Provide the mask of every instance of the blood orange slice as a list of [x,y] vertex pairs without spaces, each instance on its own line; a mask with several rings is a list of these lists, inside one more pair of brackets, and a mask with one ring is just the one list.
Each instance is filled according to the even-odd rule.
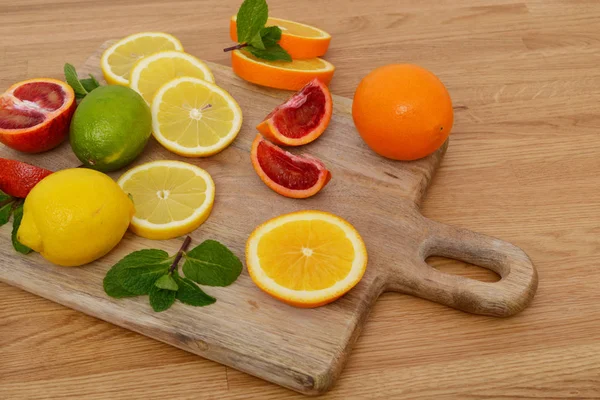
[[0,158],[0,190],[9,195],[14,197],[25,198],[37,183],[53,172],[51,171],[19,161]]
[[319,159],[305,155],[301,157],[291,154],[266,140],[258,134],[252,145],[251,158],[253,166],[262,181],[271,189],[284,196],[292,198],[308,198],[319,192],[331,179],[331,173]]
[[58,80],[46,78],[41,78],[20,82],[10,87],[5,93],[0,96],[0,142],[16,150],[29,153],[36,153],[49,150],[57,146],[68,136],[70,122],[76,106],[74,92],[68,84]]
[[279,145],[297,146],[309,143],[317,139],[326,129],[331,119],[332,113],[332,97],[326,85],[320,80],[315,78],[284,103],[275,108],[257,127],[257,128],[266,138]]

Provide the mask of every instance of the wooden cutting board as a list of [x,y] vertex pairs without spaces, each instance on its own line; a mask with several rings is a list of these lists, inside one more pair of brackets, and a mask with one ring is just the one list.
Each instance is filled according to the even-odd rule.
[[[183,240],[151,241],[128,233],[116,249],[99,261],[81,268],[67,268],[51,265],[37,254],[25,256],[16,253],[11,246],[9,225],[0,228],[0,280],[69,307],[305,394],[319,394],[329,389],[340,373],[352,346],[359,334],[376,299],[385,291],[395,291],[421,297],[468,312],[503,317],[519,312],[528,305],[537,287],[537,274],[530,260],[522,250],[504,241],[431,221],[420,214],[419,205],[447,147],[447,143],[432,156],[413,162],[396,162],[379,157],[368,149],[355,130],[351,116],[351,100],[334,95],[334,114],[329,128],[319,140],[298,150],[320,158],[332,171],[333,179],[321,193],[311,199],[301,200],[288,199],[274,193],[261,182],[251,166],[249,150],[256,133],[254,126],[290,93],[256,87],[238,79],[228,67],[210,63],[218,84],[230,92],[239,103],[244,113],[243,127],[236,141],[222,153],[206,159],[184,159],[165,150],[152,139],[144,153],[135,164],[161,159],[179,159],[204,167],[213,177],[217,188],[214,208],[208,221],[192,234],[193,245],[207,239],[216,239],[227,245],[243,260],[246,238],[257,225],[280,214],[305,209],[317,209],[332,212],[350,221],[364,237],[369,255],[369,264],[363,280],[344,297],[329,305],[315,309],[297,309],[277,301],[261,291],[253,284],[245,270],[234,284],[226,288],[202,288],[219,300],[211,307],[197,308],[177,303],[166,312],[153,313],[146,297],[116,300],[103,293],[102,280],[108,269],[128,253],[145,248],[160,248],[174,254]],[[494,283],[486,283],[443,273],[427,265],[424,259],[433,255],[450,257],[488,268],[498,273],[502,279]],[[79,166],[79,162],[66,142],[60,148],[41,155],[25,155],[1,146],[0,157],[17,159],[54,170]],[[78,70],[81,76],[91,73],[100,78],[99,58],[106,43]]]

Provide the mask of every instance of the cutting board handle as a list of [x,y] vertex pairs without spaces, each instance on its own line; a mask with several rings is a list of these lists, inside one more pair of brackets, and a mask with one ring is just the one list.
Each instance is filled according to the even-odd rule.
[[[470,313],[502,317],[511,316],[523,310],[531,301],[536,291],[538,283],[537,271],[528,256],[519,248],[507,242],[488,236],[443,224],[424,218],[424,222],[426,235],[419,248],[414,260],[408,260],[390,269],[386,289],[414,295]],[[489,283],[445,273],[428,265],[425,261],[428,256],[441,256],[463,261],[489,269],[500,275],[501,279],[497,282]]]

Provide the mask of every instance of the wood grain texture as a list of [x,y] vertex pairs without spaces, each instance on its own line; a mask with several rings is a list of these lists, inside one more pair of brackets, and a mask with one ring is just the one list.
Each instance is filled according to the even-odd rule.
[[[306,394],[319,394],[329,389],[338,377],[375,301],[383,291],[392,290],[418,296],[468,312],[497,316],[510,316],[524,309],[530,302],[537,287],[537,274],[528,257],[518,248],[500,240],[436,223],[421,216],[418,207],[446,150],[447,144],[427,158],[408,163],[385,160],[368,150],[355,130],[350,112],[351,100],[333,95],[334,110],[327,136],[303,149],[325,161],[336,180],[319,196],[300,201],[279,196],[260,183],[249,165],[251,143],[256,134],[254,126],[289,93],[261,88],[242,81],[226,66],[209,63],[217,82],[237,100],[244,112],[244,125],[234,144],[218,155],[207,159],[184,159],[171,154],[153,141],[134,165],[160,159],[181,159],[201,166],[211,173],[218,189],[211,218],[191,235],[197,243],[210,238],[219,240],[242,254],[246,239],[254,228],[266,219],[298,209],[316,209],[332,212],[349,220],[365,238],[370,260],[365,276],[357,288],[333,305],[311,310],[296,310],[261,293],[244,273],[237,283],[223,291],[223,300],[209,308],[196,308],[179,304],[163,314],[153,313],[145,297],[133,300],[112,300],[102,292],[102,278],[119,257],[144,247],[160,247],[174,255],[182,239],[165,242],[150,241],[129,234],[110,255],[82,268],[63,268],[51,265],[37,255],[24,257],[12,251],[9,225],[0,233],[4,263],[0,265],[0,280],[88,314]],[[503,278],[499,282],[487,283],[443,273],[425,264],[425,258],[431,255],[447,255],[491,268]],[[66,142],[59,148],[42,156],[20,154],[5,147],[0,148],[0,157],[20,159],[54,171],[80,165]],[[113,42],[107,41],[78,70],[81,76],[101,76],[100,55]],[[122,171],[112,175],[116,180]],[[248,304],[255,312],[248,313]]]
[[[509,320],[468,315],[408,296],[384,294],[376,305],[337,385],[325,398],[600,398],[600,347],[597,333],[600,328],[599,270],[595,267],[600,246],[599,151],[600,49],[599,6],[596,0],[562,1],[372,1],[368,2],[312,1],[309,8],[292,1],[271,1],[272,14],[314,24],[332,33],[334,38],[327,59],[338,67],[331,88],[335,94],[350,96],[362,76],[375,67],[389,62],[414,62],[433,70],[449,88],[456,107],[456,123],[447,154],[421,210],[428,218],[501,237],[525,249],[540,271],[540,289],[531,307]],[[65,308],[0,283],[0,398],[180,398],[295,398],[300,395]],[[73,0],[49,4],[44,0],[6,1],[0,5],[0,84],[4,89],[16,80],[37,76],[60,77],[63,62],[79,63],[104,40],[140,30],[165,30],[178,35],[190,53],[215,63],[229,64],[228,57],[219,51],[228,40],[226,21],[238,5],[228,1],[215,4],[201,1],[142,2],[131,0],[92,2]],[[492,282],[494,274],[436,257],[427,261],[443,271]]]

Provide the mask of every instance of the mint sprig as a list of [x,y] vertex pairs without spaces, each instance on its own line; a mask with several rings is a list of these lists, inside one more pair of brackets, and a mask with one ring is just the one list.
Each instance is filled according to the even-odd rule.
[[101,85],[93,75],[89,74],[90,78],[79,79],[78,75],[74,66],[68,63],[64,64],[64,72],[67,83],[71,86],[75,93],[76,99],[81,100],[89,93]]
[[288,52],[280,46],[278,42],[281,38],[281,29],[276,26],[265,27],[268,17],[268,6],[265,0],[244,0],[237,14],[236,24],[238,45],[230,47],[224,49],[225,52],[244,48],[255,57],[271,61],[293,61]]
[[24,254],[28,254],[33,250],[19,242],[17,235],[19,227],[20,227],[23,214],[23,201],[12,197],[0,191],[0,226],[6,225],[9,221],[12,214],[13,218],[13,224],[11,236],[13,247],[17,252]]
[[[185,304],[201,307],[215,303],[216,299],[210,296],[200,289],[194,282],[209,286],[227,286],[233,283],[239,276],[242,270],[242,263],[225,245],[213,240],[208,240],[186,253],[192,238],[187,237],[176,255],[170,257],[166,251],[154,249],[146,249],[134,252],[123,258],[108,271],[103,282],[105,293],[114,298],[123,298],[144,295],[148,295],[150,304],[154,311],[159,312],[167,310],[177,300]],[[179,276],[178,267],[180,260],[184,259],[183,273],[186,277]]]

